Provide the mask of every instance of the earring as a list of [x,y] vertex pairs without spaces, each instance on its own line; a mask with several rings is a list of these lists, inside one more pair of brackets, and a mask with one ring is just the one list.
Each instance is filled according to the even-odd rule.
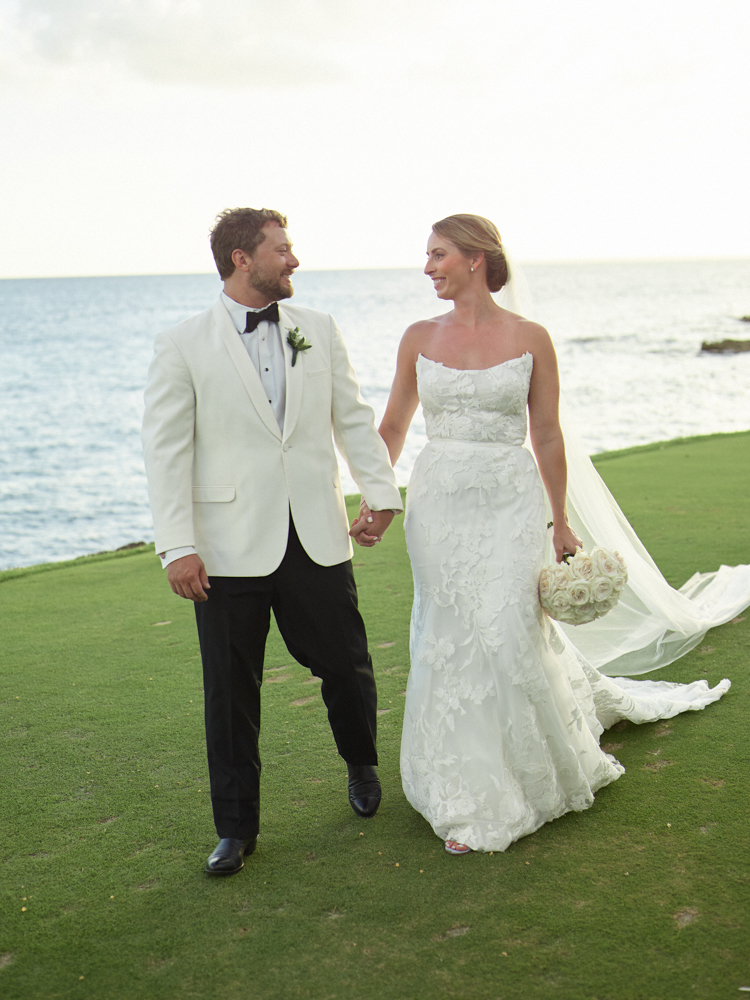
[[473,274],[474,271],[474,266],[470,266],[472,267],[470,269]]

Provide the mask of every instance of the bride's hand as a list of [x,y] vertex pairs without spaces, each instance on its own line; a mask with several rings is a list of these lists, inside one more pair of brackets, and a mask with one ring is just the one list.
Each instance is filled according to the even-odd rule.
[[384,533],[392,522],[394,515],[394,510],[385,510],[372,511],[363,499],[361,504],[359,517],[355,520],[349,533],[355,542],[364,547],[371,547],[381,541]]
[[[370,535],[365,526],[366,523],[372,523],[372,513],[363,496],[360,503],[359,515],[353,520],[349,534],[357,543],[366,547],[370,547],[380,540],[376,535]],[[361,525],[360,530],[354,530]]]
[[352,521],[352,528],[356,526],[362,519],[371,516],[371,511],[363,496],[360,502],[360,507],[358,516]]
[[574,555],[577,549],[583,549],[583,543],[566,522],[558,528],[556,525],[553,529],[553,545],[555,553],[556,562],[561,564],[564,554],[568,553]]

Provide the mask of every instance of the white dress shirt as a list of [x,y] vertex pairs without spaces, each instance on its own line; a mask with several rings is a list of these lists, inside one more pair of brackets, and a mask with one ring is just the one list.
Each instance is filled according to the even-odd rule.
[[286,396],[286,385],[284,352],[279,324],[266,321],[261,321],[255,331],[245,333],[248,312],[260,312],[262,309],[252,309],[233,300],[222,291],[221,298],[228,311],[264,387],[275,417],[280,429],[283,434]]

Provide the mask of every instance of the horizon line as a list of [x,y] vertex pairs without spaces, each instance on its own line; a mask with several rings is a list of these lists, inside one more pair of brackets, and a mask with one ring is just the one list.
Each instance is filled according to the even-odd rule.
[[[719,254],[704,256],[689,255],[681,256],[625,257],[537,258],[519,258],[517,262],[525,267],[540,265],[601,264],[707,262],[715,261],[750,261],[750,255],[729,255]],[[98,278],[138,278],[161,277],[203,277],[214,275],[221,281],[217,271],[175,271],[155,272],[140,272],[81,274],[0,276],[0,281],[55,280],[68,280]],[[342,268],[333,266],[301,269],[299,273],[351,272],[362,271],[422,271],[421,267],[413,265],[379,265],[380,266]]]

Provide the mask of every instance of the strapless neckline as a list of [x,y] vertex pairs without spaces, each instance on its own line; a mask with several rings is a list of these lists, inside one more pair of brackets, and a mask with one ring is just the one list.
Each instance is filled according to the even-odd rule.
[[492,371],[514,362],[522,360],[528,357],[533,357],[528,350],[520,356],[509,359],[496,365],[485,368],[477,369],[467,369],[453,368],[446,365],[442,362],[435,361],[420,353],[418,358],[428,362],[431,364],[439,366],[447,370],[462,373],[476,373]]

